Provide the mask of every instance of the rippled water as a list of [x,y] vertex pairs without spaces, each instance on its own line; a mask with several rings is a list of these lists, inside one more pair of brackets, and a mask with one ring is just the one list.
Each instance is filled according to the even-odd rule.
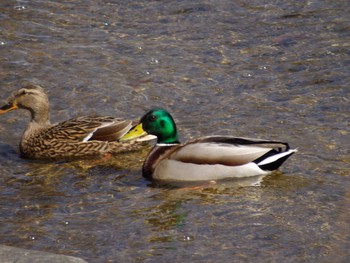
[[300,151],[289,159],[279,172],[264,178],[260,186],[242,186],[245,182],[226,182],[196,190],[155,187],[142,178],[140,168],[147,151],[119,156],[105,162],[92,164],[86,161],[49,163],[20,159],[16,151],[19,139],[28,119],[28,113],[16,111],[0,116],[0,244],[77,256],[92,262],[215,262],[346,262],[350,255],[350,209],[349,106],[350,38],[349,1],[202,1],[198,3],[191,1],[4,1],[0,5],[0,79],[1,99],[5,99],[25,82],[32,81],[45,87],[50,97],[53,121],[59,121],[80,115],[97,114],[137,119],[152,106],[165,106],[177,120],[182,140],[210,134],[223,134],[284,140]]

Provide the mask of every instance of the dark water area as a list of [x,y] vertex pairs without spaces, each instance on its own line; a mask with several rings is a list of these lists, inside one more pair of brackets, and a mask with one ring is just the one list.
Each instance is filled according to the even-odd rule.
[[300,151],[291,157],[279,171],[256,181],[227,181],[198,189],[158,187],[142,178],[141,166],[148,150],[114,157],[107,161],[44,162],[21,159],[18,154],[18,143],[30,116],[24,111],[13,111],[0,117],[0,244],[76,256],[92,262],[347,262],[350,257],[350,190],[349,120],[350,106],[350,36],[349,1],[198,1],[14,1],[6,0],[0,2],[0,100],[4,100],[24,83],[33,82],[44,86],[50,98],[52,121],[57,122],[73,117],[94,114],[116,116],[136,120],[147,110],[157,105],[167,108],[176,119],[182,142],[200,136],[216,134],[231,135],[287,141]]

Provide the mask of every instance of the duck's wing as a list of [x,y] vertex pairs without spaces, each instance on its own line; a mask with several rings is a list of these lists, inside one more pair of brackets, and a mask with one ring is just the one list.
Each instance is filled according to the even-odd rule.
[[84,142],[93,140],[102,141],[116,141],[122,137],[132,126],[131,121],[121,119],[107,116],[85,116],[72,119],[57,124],[48,129],[45,135],[48,139],[57,139],[69,141],[74,142]]
[[287,150],[290,148],[288,143],[279,141],[272,140],[268,140],[252,138],[243,137],[223,136],[208,136],[206,137],[202,137],[196,140],[194,140],[190,143],[202,142],[223,143],[235,145],[246,145],[263,147],[274,148],[279,147],[279,148],[283,147]]
[[[295,149],[291,149],[288,143],[279,141],[258,139],[239,137],[212,136],[211,136],[200,139],[200,141],[217,142],[221,142],[239,146],[245,148],[249,152],[253,153],[255,147],[257,149],[262,148],[270,150],[258,157],[258,155],[249,155],[250,157],[254,157],[254,159],[250,161],[254,163],[261,169],[265,171],[272,171],[277,169],[293,154],[298,151]],[[242,146],[249,146],[246,148]]]
[[288,144],[282,142],[265,140],[254,139],[234,137],[214,136],[204,137],[185,144],[170,155],[168,158],[171,159],[187,163],[202,164],[220,164],[228,166],[238,166],[253,162],[264,156],[270,152],[280,152],[288,150],[289,148]]

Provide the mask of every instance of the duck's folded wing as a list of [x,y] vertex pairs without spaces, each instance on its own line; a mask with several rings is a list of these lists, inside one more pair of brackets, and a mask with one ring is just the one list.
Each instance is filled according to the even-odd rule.
[[253,138],[240,137],[226,136],[206,136],[208,137],[204,137],[192,142],[204,142],[223,143],[237,145],[247,145],[272,148],[285,148],[285,150],[289,150],[289,144],[285,142],[270,140],[259,139]]
[[281,148],[289,148],[289,146],[284,143],[273,141],[232,137],[213,136],[211,137],[205,137],[182,146],[169,157],[175,160],[187,163],[202,164],[221,164],[229,166],[237,166],[247,164],[265,156],[272,151],[277,152]]
[[63,139],[69,141],[75,142],[80,141],[82,142],[91,140],[106,141],[116,141],[128,131],[131,127],[131,121],[124,120],[112,117],[104,116],[86,116],[69,120],[55,125],[46,132],[46,136],[52,138]]
[[122,120],[120,121],[115,121],[104,126],[105,125],[103,125],[95,130],[92,135],[90,139],[90,140],[111,141],[116,141],[118,140],[130,130],[132,126],[132,121]]

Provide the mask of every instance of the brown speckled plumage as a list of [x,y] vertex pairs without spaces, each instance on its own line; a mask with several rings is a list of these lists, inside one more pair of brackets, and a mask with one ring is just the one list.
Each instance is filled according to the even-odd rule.
[[102,155],[107,153],[114,154],[140,149],[144,143],[135,141],[127,142],[118,142],[119,138],[125,134],[132,126],[131,121],[125,120],[118,118],[106,116],[88,116],[75,118],[53,125],[50,123],[49,110],[49,102],[44,89],[39,86],[33,85],[27,85],[12,95],[7,104],[0,108],[0,114],[19,108],[28,110],[31,114],[31,120],[24,132],[21,139],[20,146],[20,152],[23,157],[34,159],[54,159],[79,158]]

